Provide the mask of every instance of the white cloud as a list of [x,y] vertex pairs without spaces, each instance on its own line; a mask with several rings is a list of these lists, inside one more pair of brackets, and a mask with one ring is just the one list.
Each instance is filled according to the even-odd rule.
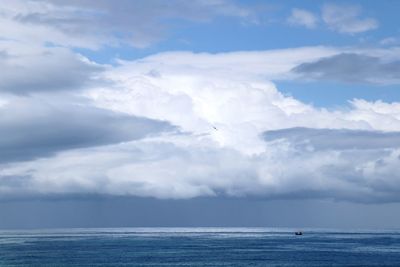
[[294,25],[303,26],[307,28],[315,28],[317,24],[318,20],[318,18],[311,12],[303,9],[296,8],[292,9],[291,14],[288,18],[287,20],[289,24]]
[[[281,95],[272,83],[264,79],[268,74],[272,77],[286,74],[296,62],[315,57],[321,54],[331,54],[332,50],[321,48],[312,49],[312,53],[307,49],[252,53],[235,53],[216,55],[207,54],[177,53],[161,54],[130,63],[124,61],[120,67],[107,72],[106,76],[116,84],[117,88],[98,88],[88,92],[88,96],[93,99],[97,106],[131,114],[141,114],[146,117],[166,120],[186,131],[198,134],[209,133],[213,126],[217,127],[219,131],[212,131],[210,135],[222,145],[240,146],[242,151],[250,152],[263,150],[261,141],[256,137],[262,130],[290,127],[294,124],[285,118],[310,110],[310,107],[292,98]],[[281,61],[282,56],[288,58],[289,62]]]
[[[172,136],[97,148],[64,152],[52,158],[38,160],[22,164],[13,164],[1,170],[0,189],[4,198],[8,195],[51,194],[85,194],[89,193],[98,194],[127,195],[162,198],[189,198],[203,196],[226,196],[239,197],[250,196],[270,198],[331,198],[339,200],[362,201],[399,201],[398,197],[400,189],[398,170],[400,150],[380,148],[365,150],[346,150],[334,149],[326,150],[300,149],[285,140],[266,143],[265,152],[257,155],[249,156],[228,148],[221,148],[204,138],[193,136]],[[10,183],[10,177],[23,177]]]
[[[328,110],[314,107],[280,93],[266,77],[279,77],[299,61],[338,52],[332,49],[318,48],[305,48],[297,50],[218,54],[171,53],[156,55],[131,62],[121,62],[121,65],[107,70],[104,76],[113,81],[109,86],[92,88],[83,93],[95,106],[131,115],[167,121],[181,129],[181,134],[163,135],[120,144],[61,152],[54,157],[38,159],[30,162],[10,163],[3,167],[0,173],[0,191],[4,195],[91,193],[102,194],[145,196],[164,198],[186,198],[202,196],[253,196],[271,198],[330,198],[355,201],[399,201],[399,144],[379,141],[382,135],[378,131],[400,131],[400,103],[369,102],[364,100],[353,100],[348,108]],[[319,134],[327,133],[330,143],[323,146],[323,136],[316,137],[304,135],[299,139],[293,140],[285,136],[272,140],[264,140],[263,132],[292,127],[305,127],[317,129],[332,129],[336,131],[319,130]],[[360,137],[351,150],[343,146],[343,142],[350,139]],[[344,133],[346,138],[338,140],[343,135],[335,133],[341,129],[347,129]],[[368,142],[369,150],[362,147],[362,140]],[[371,135],[364,131],[375,131],[372,137],[364,138]],[[268,65],[279,62],[276,69]]]
[[5,0],[0,8],[0,30],[2,37],[29,43],[44,43],[49,42],[63,46],[82,47],[95,49],[105,45],[117,45],[124,43],[140,48],[148,46],[164,38],[168,31],[166,22],[173,19],[181,19],[186,21],[207,22],[219,16],[224,16],[251,21],[255,20],[255,9],[238,5],[229,0],[201,1],[203,0],[191,1],[174,0],[168,2],[160,0],[137,1],[123,0],[115,2],[107,0],[91,1],[65,1],[51,0],[23,1],[19,0],[13,1]]
[[324,22],[333,30],[343,33],[351,34],[364,32],[378,28],[379,25],[377,20],[373,18],[365,18],[361,17],[361,8],[358,6],[348,5],[344,5],[328,4],[323,6],[322,11],[322,17]]
[[[211,129],[211,125],[226,127],[228,131],[215,131],[216,138],[224,133],[227,139],[236,134],[230,133],[231,127],[237,133],[249,126],[249,131],[257,134],[261,131],[288,127],[303,126],[315,128],[351,128],[385,130],[398,130],[398,123],[391,126],[378,126],[379,121],[372,120],[372,116],[364,119],[353,120],[349,117],[353,112],[330,112],[307,105],[293,98],[282,95],[268,79],[281,79],[289,77],[288,72],[300,61],[309,61],[329,55],[341,53],[337,50],[318,47],[260,52],[243,52],[220,54],[196,54],[185,52],[164,53],[132,62],[121,62],[120,66],[108,71],[105,75],[118,86],[111,88],[96,88],[87,92],[88,97],[92,98],[95,104],[101,107],[131,114],[138,114],[152,118],[170,121],[184,130],[200,134]],[[352,102],[355,111],[364,108],[359,99]],[[389,118],[398,116],[393,105],[392,113],[383,115]],[[248,140],[248,138],[242,138],[238,136],[238,140]],[[254,132],[252,127],[256,127]]]

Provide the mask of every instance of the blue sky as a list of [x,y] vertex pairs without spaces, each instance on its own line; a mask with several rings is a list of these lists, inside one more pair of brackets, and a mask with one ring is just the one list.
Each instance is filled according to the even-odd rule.
[[[392,0],[378,1],[245,1],[234,0],[109,1],[7,0],[0,10],[0,209],[8,218],[0,218],[0,227],[9,228],[44,227],[93,226],[186,226],[233,226],[394,227],[400,220],[398,215],[389,222],[373,218],[396,213],[400,204],[400,32],[398,15],[400,2]],[[323,215],[296,220],[296,205]],[[361,210],[369,223],[350,215]],[[240,212],[227,212],[225,216],[217,216],[220,210],[234,210],[239,207]],[[68,221],[51,219],[54,213]],[[339,216],[345,219],[335,223],[330,219]],[[79,210],[81,215],[71,216],[71,210]]]

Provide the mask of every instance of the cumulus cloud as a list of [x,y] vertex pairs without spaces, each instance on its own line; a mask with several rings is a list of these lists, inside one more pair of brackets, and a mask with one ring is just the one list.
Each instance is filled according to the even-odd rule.
[[16,97],[7,100],[0,108],[0,163],[29,160],[52,155],[57,152],[77,148],[104,145],[139,139],[149,135],[166,131],[170,131],[174,128],[167,123],[133,116],[129,116],[91,107],[84,103],[77,103],[60,101],[60,98],[52,99]]
[[319,80],[329,80],[354,83],[390,84],[398,84],[400,81],[400,61],[396,60],[386,61],[379,58],[380,57],[351,53],[342,53],[330,57],[322,58],[314,62],[304,63],[297,66],[293,69],[294,72],[300,74],[305,78]]
[[379,25],[377,20],[373,18],[365,18],[361,16],[362,9],[359,6],[347,5],[325,4],[322,9],[322,18],[325,23],[333,30],[337,31],[341,33],[352,34],[364,32],[378,28]]
[[318,20],[318,18],[311,12],[303,9],[296,8],[292,9],[291,14],[288,18],[287,20],[289,24],[294,25],[303,26],[307,28],[315,28],[317,24]]
[[123,0],[115,2],[106,0],[94,1],[75,1],[41,0],[39,1],[6,1],[2,6],[0,14],[0,31],[9,38],[31,42],[50,42],[65,46],[96,48],[103,45],[117,45],[121,43],[126,43],[136,47],[144,47],[158,41],[164,37],[170,20],[178,19],[197,22],[207,22],[218,16],[226,16],[246,20],[254,20],[255,12],[250,8],[239,5],[229,0],[203,1],[186,1],[176,0],[167,2],[162,0],[136,1]]
[[[281,135],[282,140],[266,142],[266,150],[262,153],[250,156],[229,148],[220,148],[208,140],[194,136],[172,137],[160,139],[150,139],[105,147],[71,151],[62,153],[52,158],[37,160],[23,164],[14,164],[0,170],[0,190],[3,196],[11,195],[87,193],[98,194],[129,195],[147,197],[182,199],[203,196],[254,197],[271,198],[324,198],[362,202],[376,202],[399,201],[399,183],[398,170],[400,152],[399,148],[388,148],[378,145],[369,149],[345,149],[341,146],[332,145],[321,148],[318,140],[311,141],[307,147],[301,146],[286,139]],[[367,140],[379,142],[379,134]],[[10,182],[10,177],[21,177]],[[350,136],[358,135],[349,131]],[[308,134],[303,134],[303,138],[308,138]],[[364,131],[361,136],[370,134]],[[332,133],[326,137],[332,137]]]
[[[120,66],[108,71],[105,76],[112,81],[115,87],[97,87],[85,93],[97,106],[131,114],[141,114],[147,117],[168,120],[188,131],[200,133],[210,129],[210,124],[221,127],[231,124],[244,125],[238,129],[243,129],[247,121],[252,126],[257,125],[257,133],[264,130],[305,126],[315,128],[339,128],[389,130],[397,130],[398,125],[395,121],[390,125],[381,125],[382,120],[372,116],[354,119],[358,111],[375,110],[375,107],[386,105],[389,112],[382,115],[388,119],[397,119],[397,105],[377,102],[368,106],[366,101],[356,100],[351,102],[352,107],[351,112],[344,112],[340,110],[329,112],[323,109],[318,109],[280,93],[272,82],[268,81],[266,77],[272,79],[285,76],[300,61],[310,60],[338,53],[338,51],[318,47],[314,49],[309,48],[259,52],[244,52],[220,54],[199,54],[183,52],[165,53],[130,62],[121,62]],[[370,114],[378,115],[383,109]]]
[[[59,151],[50,157],[3,165],[0,174],[0,190],[3,196],[35,194],[105,194],[165,198],[189,198],[203,196],[259,197],[268,198],[325,198],[354,201],[399,201],[399,159],[400,103],[370,102],[360,99],[351,101],[349,108],[329,110],[317,108],[280,93],[272,82],[265,79],[268,75],[275,76],[280,72],[274,69],[267,75],[263,75],[263,69],[278,56],[272,52],[261,53],[197,54],[176,52],[157,55],[130,62],[120,62],[119,66],[105,70],[105,78],[113,81],[106,87],[97,86],[83,92],[93,106],[128,116],[144,117],[178,126],[181,132],[151,136],[123,143],[113,143],[106,146]],[[290,70],[297,60],[315,57],[315,52],[308,55],[294,51],[276,51],[279,56],[293,53],[290,63],[282,63],[278,70]],[[330,54],[333,50],[317,48],[322,54]]]

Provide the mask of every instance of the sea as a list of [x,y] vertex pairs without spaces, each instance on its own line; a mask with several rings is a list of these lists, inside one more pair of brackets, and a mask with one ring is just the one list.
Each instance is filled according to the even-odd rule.
[[270,228],[106,228],[104,229],[64,229],[42,230],[6,230],[0,231],[0,266],[400,266],[400,231],[389,230],[379,231],[308,229],[301,229],[304,235],[295,235],[293,232],[300,229]]

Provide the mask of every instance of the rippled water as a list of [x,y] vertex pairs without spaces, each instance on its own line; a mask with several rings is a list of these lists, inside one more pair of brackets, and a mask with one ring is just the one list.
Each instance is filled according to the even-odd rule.
[[248,228],[119,228],[115,229],[79,229],[20,231],[0,231],[0,266],[400,266],[400,231],[350,231],[346,232],[309,229],[305,231],[303,236],[295,236],[292,229]]

